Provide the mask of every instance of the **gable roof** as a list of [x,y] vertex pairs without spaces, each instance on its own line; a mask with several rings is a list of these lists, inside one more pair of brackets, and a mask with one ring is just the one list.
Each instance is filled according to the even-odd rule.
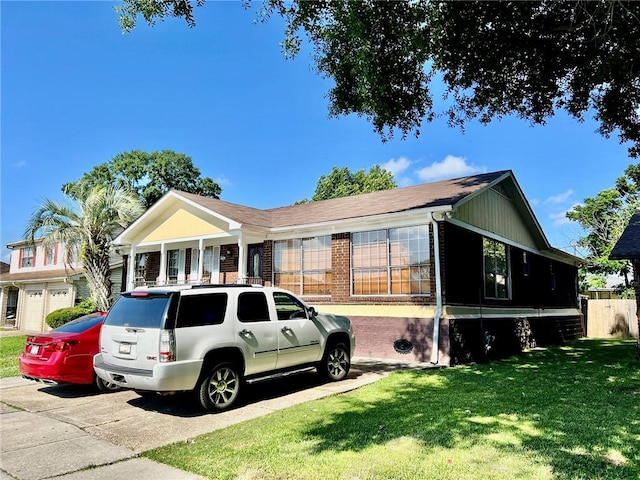
[[511,171],[499,171],[418,185],[296,205],[263,210],[244,206],[180,191],[169,192],[182,197],[199,206],[211,211],[214,211],[241,224],[269,228],[278,228],[323,223],[378,215],[396,213],[423,208],[452,207],[467,197],[484,189],[511,174]]
[[625,229],[609,255],[609,259],[613,260],[632,259],[640,259],[640,210],[637,210],[632,216],[629,223]]

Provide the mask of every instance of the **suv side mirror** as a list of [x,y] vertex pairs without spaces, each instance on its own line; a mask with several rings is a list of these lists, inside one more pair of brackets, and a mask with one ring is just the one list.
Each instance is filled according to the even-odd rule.
[[308,312],[309,318],[313,319],[314,318],[317,316],[317,312],[316,309],[312,306],[308,308]]

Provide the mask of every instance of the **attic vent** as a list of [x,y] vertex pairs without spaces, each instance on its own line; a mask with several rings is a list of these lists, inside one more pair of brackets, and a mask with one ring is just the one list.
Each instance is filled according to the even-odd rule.
[[494,191],[507,198],[511,200],[513,200],[511,196],[504,186],[502,182],[491,187]]

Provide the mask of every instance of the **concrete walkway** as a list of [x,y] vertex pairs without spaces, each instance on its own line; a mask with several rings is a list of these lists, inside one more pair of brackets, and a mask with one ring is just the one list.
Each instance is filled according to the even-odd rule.
[[381,379],[393,370],[408,368],[426,368],[430,365],[354,358],[350,376],[342,382],[324,383],[312,372],[284,379],[247,386],[243,394],[243,403],[233,410],[216,414],[205,413],[186,395],[144,398],[129,390],[106,394],[96,394],[92,389],[82,386],[47,386],[17,377],[0,379],[0,480],[42,480],[51,478],[69,480],[114,480],[134,478],[138,480],[185,480],[202,478],[138,456],[143,451],[184,440],[301,403],[349,391]]

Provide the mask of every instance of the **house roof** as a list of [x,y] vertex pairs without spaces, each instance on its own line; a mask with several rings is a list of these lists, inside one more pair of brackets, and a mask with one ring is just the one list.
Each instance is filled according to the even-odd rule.
[[321,201],[263,210],[244,206],[180,191],[172,192],[200,206],[243,224],[271,228],[279,228],[330,222],[377,215],[395,213],[423,208],[453,206],[465,198],[481,190],[512,172],[509,171],[498,171],[436,182]]
[[629,223],[625,229],[609,255],[609,259],[613,260],[632,259],[640,259],[640,210],[637,210],[632,216]]
[[77,268],[75,269],[39,270],[26,272],[12,273],[0,273],[0,283],[6,284],[7,283],[44,281],[61,280],[85,273],[83,268]]

